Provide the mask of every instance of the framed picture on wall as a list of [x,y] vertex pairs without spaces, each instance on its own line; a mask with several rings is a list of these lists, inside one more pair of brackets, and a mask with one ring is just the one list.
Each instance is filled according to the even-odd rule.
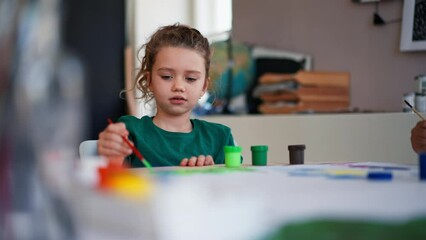
[[405,0],[403,8],[402,27],[401,32],[400,51],[413,51],[426,50],[426,0]]

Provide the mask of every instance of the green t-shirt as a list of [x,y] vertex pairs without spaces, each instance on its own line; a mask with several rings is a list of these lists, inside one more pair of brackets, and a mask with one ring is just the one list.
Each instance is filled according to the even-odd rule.
[[[153,122],[152,117],[146,116],[139,119],[133,116],[121,116],[118,121],[125,123],[126,127],[129,132],[129,138],[144,157],[153,166],[178,166],[181,160],[192,156],[209,155],[213,157],[215,164],[224,164],[224,154],[223,147],[229,145],[234,146],[234,141],[229,127],[219,124],[196,119],[190,119],[193,127],[191,132],[187,133],[173,132],[166,131],[156,126]],[[131,167],[144,167],[143,163],[132,153],[125,161]]]

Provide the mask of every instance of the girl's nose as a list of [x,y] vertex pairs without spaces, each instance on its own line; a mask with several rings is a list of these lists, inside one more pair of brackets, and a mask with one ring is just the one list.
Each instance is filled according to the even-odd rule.
[[175,81],[173,82],[172,91],[182,92],[186,91],[185,90],[184,84],[182,80],[178,78],[175,78]]

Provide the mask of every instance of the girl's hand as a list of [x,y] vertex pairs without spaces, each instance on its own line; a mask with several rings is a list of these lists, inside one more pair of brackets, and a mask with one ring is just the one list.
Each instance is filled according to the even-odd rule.
[[189,159],[187,158],[182,159],[180,166],[201,166],[214,165],[214,163],[213,159],[211,155],[203,156],[205,155],[199,155],[198,157],[194,156],[190,157]]
[[109,124],[106,129],[99,134],[98,145],[98,153],[109,158],[123,158],[131,154],[132,150],[121,137],[123,136],[127,138],[129,134],[124,123],[115,123],[113,124]]
[[416,124],[416,126],[412,129],[411,134],[411,142],[413,150],[417,153],[424,152],[426,152],[426,121],[421,121]]

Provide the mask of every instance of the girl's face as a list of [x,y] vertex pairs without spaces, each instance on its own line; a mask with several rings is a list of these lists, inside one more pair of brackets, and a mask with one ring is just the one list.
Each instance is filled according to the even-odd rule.
[[161,114],[177,116],[184,114],[190,114],[199,99],[206,91],[208,82],[206,78],[205,67],[205,62],[203,58],[197,51],[189,49],[177,47],[163,47],[157,54],[156,59],[149,77],[150,82],[149,87],[153,93],[157,106],[157,114]]

